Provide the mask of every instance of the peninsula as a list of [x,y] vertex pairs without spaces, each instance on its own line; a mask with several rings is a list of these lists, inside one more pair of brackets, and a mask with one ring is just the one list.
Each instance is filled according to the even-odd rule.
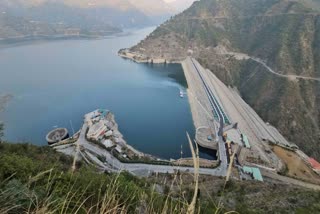
[[[178,170],[183,171],[190,172],[194,171],[193,164],[190,158],[175,160],[166,160],[142,153],[131,146],[127,144],[119,130],[114,116],[110,111],[103,109],[99,109],[84,115],[84,123],[80,131],[70,138],[50,146],[57,151],[65,154],[74,157],[74,161],[72,167],[75,171],[77,161],[84,160],[87,164],[96,166],[99,170],[111,172],[127,171],[135,175],[142,176],[146,176],[152,173],[173,173]],[[224,176],[226,173],[226,168],[219,165],[219,161],[212,161],[203,159],[199,159],[201,168],[199,172],[203,174],[219,176]]]

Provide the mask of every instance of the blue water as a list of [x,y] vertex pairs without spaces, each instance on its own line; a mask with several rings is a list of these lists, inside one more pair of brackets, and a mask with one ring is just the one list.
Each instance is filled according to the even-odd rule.
[[[182,99],[178,96],[180,89],[186,90],[187,84],[180,64],[168,65],[153,65],[139,64],[118,57],[116,53],[120,48],[132,46],[151,32],[152,27],[134,32],[128,35],[108,38],[101,40],[72,40],[36,43],[0,49],[0,93],[9,93],[14,96],[4,112],[0,113],[0,118],[5,124],[5,134],[6,140],[14,142],[29,142],[39,145],[46,145],[45,136],[54,126],[65,127],[71,132],[70,119],[76,131],[80,128],[83,121],[83,115],[98,108],[105,108],[110,110],[115,114],[120,130],[129,144],[144,152],[164,158],[180,158],[182,145],[183,157],[190,157],[190,152],[186,136],[187,131],[194,137],[194,128],[187,98]],[[201,152],[201,157],[210,158],[208,154]]]

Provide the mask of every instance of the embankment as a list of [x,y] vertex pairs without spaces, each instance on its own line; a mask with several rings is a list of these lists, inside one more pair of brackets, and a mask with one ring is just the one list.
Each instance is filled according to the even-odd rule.
[[139,63],[143,63],[160,64],[168,64],[181,63],[181,61],[179,60],[170,60],[163,58],[154,58],[135,52],[133,52],[128,49],[121,49],[120,51],[119,49],[118,56],[119,56],[126,59],[129,59],[135,62]]

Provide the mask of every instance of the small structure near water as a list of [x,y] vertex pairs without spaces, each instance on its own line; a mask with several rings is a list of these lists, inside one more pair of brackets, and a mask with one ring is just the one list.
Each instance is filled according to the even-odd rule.
[[51,131],[47,134],[46,139],[49,145],[51,145],[55,143],[57,143],[68,138],[69,138],[68,130],[65,128],[58,128],[56,129],[55,129]]

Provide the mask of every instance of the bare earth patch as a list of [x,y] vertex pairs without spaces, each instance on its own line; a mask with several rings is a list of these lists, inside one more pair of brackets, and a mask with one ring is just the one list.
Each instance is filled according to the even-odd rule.
[[[211,160],[203,159],[199,159],[199,163],[200,167],[213,168],[218,166],[220,164],[218,163],[220,162]],[[194,165],[193,159],[191,158],[183,158],[185,159],[180,159],[173,162],[174,165],[188,166],[193,167]]]
[[286,175],[292,177],[299,179],[317,184],[320,184],[320,177],[295,153],[293,152],[277,146],[274,146],[273,149],[277,156],[283,160],[287,166],[288,170],[287,169]]

